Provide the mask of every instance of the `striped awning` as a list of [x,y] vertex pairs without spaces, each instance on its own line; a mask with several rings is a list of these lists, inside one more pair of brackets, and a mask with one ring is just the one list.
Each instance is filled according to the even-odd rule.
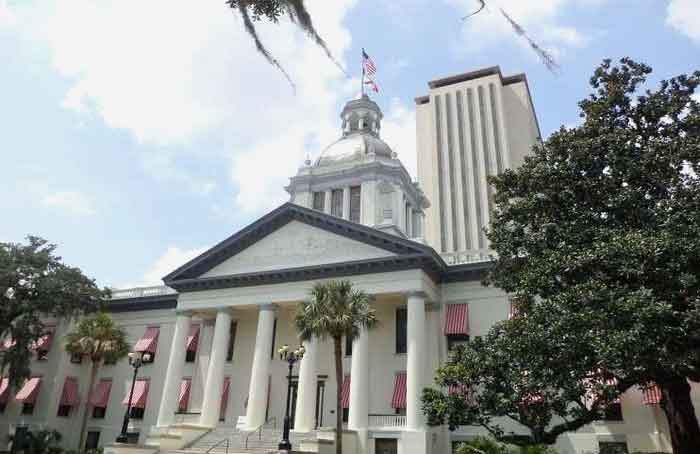
[[51,347],[53,341],[54,333],[54,328],[50,326],[47,330],[46,334],[39,338],[36,342],[32,347],[34,350],[49,351]]
[[447,306],[447,310],[444,330],[444,334],[449,335],[469,335],[468,304],[451,304]]
[[196,351],[197,349],[199,337],[200,329],[200,324],[194,324],[190,326],[190,330],[187,338],[186,347],[186,351]]
[[94,389],[90,397],[89,402],[91,406],[95,407],[106,408],[108,404],[110,393],[111,393],[112,381],[111,379],[102,379],[97,385]]
[[144,334],[134,346],[134,351],[139,352],[143,352],[156,353],[159,334],[159,327],[148,327]]
[[78,383],[78,379],[74,377],[66,377],[63,388],[60,400],[59,405],[64,406],[77,406],[80,401],[79,387]]
[[[220,412],[220,420],[226,419],[225,417],[228,401],[230,385],[231,380],[230,377],[224,377],[223,387],[222,394]],[[246,399],[246,407],[247,405],[247,397]]]
[[4,378],[0,379],[0,402],[1,404],[5,404],[8,402],[9,398],[9,378]]
[[41,377],[33,377],[26,381],[24,385],[20,390],[15,397],[16,400],[25,403],[31,404],[35,403],[37,396],[39,392],[41,381]]
[[656,405],[660,404],[662,397],[662,393],[660,387],[655,384],[648,388],[643,390],[643,404],[648,405]]
[[178,401],[178,409],[181,411],[187,411],[189,399],[190,395],[191,385],[192,378],[182,378],[179,396]]
[[341,392],[341,396],[342,408],[349,408],[350,388],[350,375],[345,375],[342,385]]
[[406,409],[406,372],[398,372],[395,377],[395,384],[391,404],[392,408],[399,409]]
[[[134,408],[145,408],[147,401],[148,394],[149,388],[149,379],[138,379],[134,385],[134,389],[131,407]],[[122,404],[127,406],[129,402],[130,392],[130,387],[128,387]]]

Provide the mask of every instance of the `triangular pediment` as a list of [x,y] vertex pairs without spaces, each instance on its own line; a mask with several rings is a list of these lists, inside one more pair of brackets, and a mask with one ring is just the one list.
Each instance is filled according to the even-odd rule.
[[298,279],[304,279],[348,275],[369,270],[422,268],[434,270],[444,268],[444,263],[431,247],[291,203],[286,203],[174,271],[163,279],[166,284],[179,290],[254,285]]
[[201,275],[203,277],[225,276],[246,273],[250,273],[347,262],[395,256],[395,253],[337,234],[329,232],[317,227],[294,220],[273,232],[226,260]]

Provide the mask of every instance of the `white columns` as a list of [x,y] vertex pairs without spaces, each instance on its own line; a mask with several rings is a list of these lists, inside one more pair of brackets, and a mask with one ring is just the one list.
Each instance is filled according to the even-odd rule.
[[343,199],[342,218],[348,220],[350,219],[350,186],[345,186],[343,189]]
[[211,427],[215,427],[219,419],[220,405],[222,395],[224,378],[224,369],[230,334],[231,315],[227,309],[219,309],[217,313],[212,344],[211,354],[206,379],[200,421],[200,425]]
[[369,367],[368,334],[366,329],[362,329],[358,337],[353,340],[353,345],[351,361],[350,387],[349,406],[348,429],[353,430],[366,430],[368,426],[369,392]]
[[300,363],[295,419],[294,424],[294,431],[303,433],[315,430],[315,410],[317,379],[317,340],[313,339],[304,343],[306,351]]
[[190,312],[179,312],[176,317],[175,328],[171,347],[169,357],[162,396],[156,426],[161,427],[169,426],[174,423],[174,414],[177,408],[180,387],[184,366],[186,350],[186,336],[188,335],[192,316]]
[[407,295],[407,343],[406,416],[406,429],[411,430],[419,430],[424,424],[420,399],[422,389],[424,385],[424,376],[425,360],[424,356],[425,346],[425,299],[424,294],[418,292]]
[[269,378],[275,314],[273,304],[260,306],[257,330],[256,339],[249,391],[246,421],[248,428],[255,428],[265,423],[265,416],[267,403],[268,383]]

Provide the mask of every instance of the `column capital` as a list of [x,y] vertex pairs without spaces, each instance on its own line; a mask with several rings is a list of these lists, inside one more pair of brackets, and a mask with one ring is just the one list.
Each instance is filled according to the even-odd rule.
[[278,307],[278,305],[273,303],[262,303],[264,304],[259,304],[258,307],[260,311],[276,311]]
[[176,316],[183,316],[192,317],[193,315],[193,311],[189,309],[176,309],[175,312]]
[[428,295],[427,294],[427,293],[421,290],[413,290],[405,292],[403,294],[407,299],[410,298],[421,298],[425,300],[427,300]]

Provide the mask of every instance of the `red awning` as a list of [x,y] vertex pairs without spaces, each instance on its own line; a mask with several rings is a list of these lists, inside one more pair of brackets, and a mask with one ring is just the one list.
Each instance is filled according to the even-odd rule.
[[656,405],[660,404],[662,397],[662,393],[660,387],[655,384],[648,388],[643,390],[643,404],[648,405]]
[[2,404],[6,404],[9,398],[9,378],[2,378],[0,381],[0,403]]
[[32,347],[34,350],[49,351],[51,347],[54,335],[53,329],[55,328],[51,327],[47,329],[47,333],[36,341],[36,342]]
[[[134,385],[134,389],[132,401],[132,408],[145,408],[147,401],[148,394],[149,388],[149,379],[138,379]],[[130,386],[127,390],[125,397],[122,403],[124,405],[128,405],[129,401]]]
[[186,411],[188,407],[189,400],[191,387],[191,378],[182,378],[178,402],[178,409],[181,411]]
[[112,379],[105,379],[100,381],[93,391],[89,400],[90,405],[95,407],[106,408],[108,404],[110,394],[112,385]]
[[159,327],[148,327],[144,334],[134,346],[134,351],[139,352],[143,352],[156,353],[157,346],[159,334]]
[[446,316],[444,334],[449,335],[469,335],[468,304],[451,304],[447,306],[447,312]]
[[[224,378],[223,386],[221,402],[220,411],[220,420],[223,420],[225,417],[228,401],[230,385],[231,380],[229,376]],[[247,397],[246,399],[246,407],[247,405]]]
[[345,375],[344,379],[342,384],[341,393],[342,408],[349,408],[350,388],[350,375]]
[[20,390],[15,397],[16,400],[25,403],[31,404],[35,403],[39,390],[41,382],[41,377],[33,377],[26,381],[24,385]]
[[63,388],[59,404],[62,406],[77,406],[80,401],[78,379],[74,377],[66,377]]
[[190,326],[190,330],[187,338],[186,347],[186,351],[196,351],[197,349],[199,337],[200,329],[200,324],[194,324]]
[[391,404],[392,408],[398,409],[402,409],[406,408],[406,372],[400,372],[396,374],[394,390]]

